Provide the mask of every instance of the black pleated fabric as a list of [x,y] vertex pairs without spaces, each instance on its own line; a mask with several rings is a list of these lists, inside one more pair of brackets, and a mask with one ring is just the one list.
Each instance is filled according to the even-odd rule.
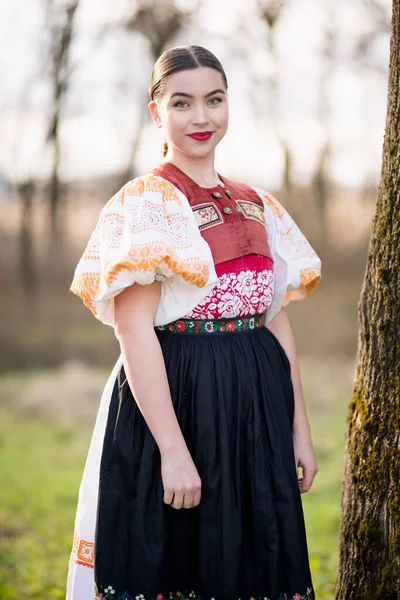
[[101,462],[95,550],[95,582],[102,597],[124,600],[157,600],[180,597],[199,600],[251,600],[315,599],[309,564],[303,512],[296,471],[292,437],[294,402],[289,360],[277,338],[265,327],[240,332],[207,334],[156,332],[163,352],[174,408],[186,442],[202,481],[201,503],[193,509],[174,509],[163,502],[160,454],[156,443],[132,395],[122,366],[115,384],[110,406]]

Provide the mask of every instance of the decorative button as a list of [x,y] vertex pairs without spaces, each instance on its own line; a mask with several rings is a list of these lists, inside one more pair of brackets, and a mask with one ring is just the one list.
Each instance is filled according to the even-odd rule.
[[213,197],[218,199],[222,198],[222,194],[219,192],[213,192],[212,195]]
[[227,206],[226,206],[223,208],[223,212],[226,214],[231,214],[232,212],[232,208],[231,208]]
[[232,195],[231,191],[227,190],[225,190],[225,194],[229,197],[227,198],[231,198],[232,196]]

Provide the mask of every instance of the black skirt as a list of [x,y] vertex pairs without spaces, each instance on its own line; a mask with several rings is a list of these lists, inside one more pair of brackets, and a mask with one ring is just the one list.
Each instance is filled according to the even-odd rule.
[[159,449],[132,395],[122,366],[116,380],[110,406],[101,461],[95,548],[95,581],[97,597],[118,600],[162,600],[166,598],[187,598],[191,600],[251,600],[315,599],[309,564],[303,511],[296,470],[292,436],[294,399],[289,360],[279,341],[265,326],[251,330],[219,333],[180,333],[156,330],[164,357],[174,408],[187,445],[202,481],[200,505],[190,509],[176,509],[164,503]]

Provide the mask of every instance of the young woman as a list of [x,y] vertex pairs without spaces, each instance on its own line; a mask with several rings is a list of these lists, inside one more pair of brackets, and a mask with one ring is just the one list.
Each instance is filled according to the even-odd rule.
[[180,597],[197,600],[314,600],[301,498],[311,487],[317,468],[303,396],[294,340],[284,307],[290,300],[303,298],[315,288],[321,277],[321,261],[284,208],[267,191],[228,179],[215,171],[214,152],[228,128],[227,76],[214,54],[199,46],[179,46],[165,51],[153,68],[149,108],[155,125],[162,130],[166,141],[163,161],[150,172],[125,184],[101,210],[99,220],[76,270],[71,288],[102,322],[113,326],[122,352],[105,387],[81,485],[67,587],[67,599],[161,600]]

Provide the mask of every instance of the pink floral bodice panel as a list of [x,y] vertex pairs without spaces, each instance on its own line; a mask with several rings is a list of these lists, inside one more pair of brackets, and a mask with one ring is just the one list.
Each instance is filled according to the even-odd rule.
[[249,254],[219,264],[215,266],[219,281],[209,294],[191,311],[183,318],[202,319],[230,318],[261,314],[265,313],[271,304],[273,296],[274,288],[273,261],[268,257],[256,254]]

